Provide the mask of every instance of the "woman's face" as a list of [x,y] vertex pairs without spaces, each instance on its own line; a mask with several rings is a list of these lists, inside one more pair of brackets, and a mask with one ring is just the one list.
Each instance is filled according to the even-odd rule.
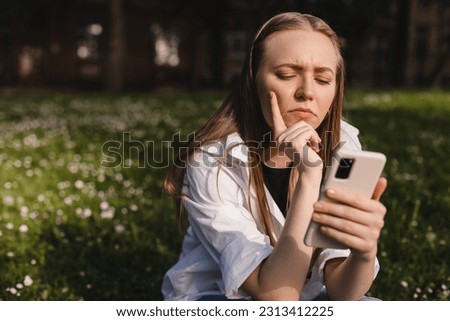
[[303,120],[315,129],[317,129],[325,117],[332,103],[336,89],[336,76],[338,59],[335,48],[328,37],[318,32],[299,30],[290,30],[275,33],[266,39],[263,56],[256,74],[256,85],[263,115],[268,125],[273,129],[273,124],[268,95],[269,91],[273,91],[277,98],[281,114],[287,127],[291,126],[297,122]]

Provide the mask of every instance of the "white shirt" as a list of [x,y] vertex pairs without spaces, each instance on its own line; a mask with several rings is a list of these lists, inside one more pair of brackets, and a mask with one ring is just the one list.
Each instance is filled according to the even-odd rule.
[[[232,134],[220,141],[205,145],[200,152],[195,153],[187,167],[183,188],[183,204],[186,209],[190,225],[185,236],[179,260],[165,275],[162,286],[162,292],[166,300],[196,300],[206,295],[224,295],[231,299],[250,298],[240,287],[251,273],[273,250],[269,238],[262,230],[257,214],[251,215],[248,202],[249,184],[248,154],[249,150],[238,134]],[[324,287],[324,279],[323,270],[326,262],[333,258],[349,256],[350,250],[323,249],[312,268],[311,276],[305,283],[301,295],[301,300],[313,300]],[[343,149],[362,150],[357,136],[358,130],[342,120],[341,125],[341,142]],[[285,219],[266,187],[266,195],[269,207],[274,219],[275,233],[280,235]],[[256,196],[253,189],[250,193],[252,210],[256,211]],[[375,277],[379,269],[378,260],[375,267]]]

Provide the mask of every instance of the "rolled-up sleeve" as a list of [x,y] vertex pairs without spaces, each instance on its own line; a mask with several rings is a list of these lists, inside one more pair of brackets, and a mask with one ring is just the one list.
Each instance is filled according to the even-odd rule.
[[[350,253],[350,250],[328,249],[324,249],[319,256],[316,263],[321,281],[324,282],[324,269],[326,262],[332,259],[342,257],[348,257]],[[373,278],[375,278],[378,273],[380,267],[377,257],[374,264],[374,274]]]
[[198,161],[195,166],[188,167],[185,180],[183,203],[187,211],[190,224],[208,252],[220,267],[224,284],[225,296],[232,297],[237,294],[241,285],[251,273],[273,250],[268,236],[261,232],[254,218],[248,209],[246,194],[243,189],[246,183],[242,175],[236,175],[243,169],[220,167],[215,164]]

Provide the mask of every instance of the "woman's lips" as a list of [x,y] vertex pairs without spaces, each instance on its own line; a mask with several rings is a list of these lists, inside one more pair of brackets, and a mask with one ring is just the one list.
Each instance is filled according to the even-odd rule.
[[315,115],[310,109],[304,108],[299,108],[288,112],[294,115],[297,118],[305,120],[315,117]]

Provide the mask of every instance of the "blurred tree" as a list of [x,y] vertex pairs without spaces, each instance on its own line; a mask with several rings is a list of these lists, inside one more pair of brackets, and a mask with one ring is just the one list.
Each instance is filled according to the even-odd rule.
[[124,67],[126,51],[125,50],[125,18],[123,0],[109,0],[110,20],[109,46],[108,55],[106,63],[105,84],[105,89],[111,91],[119,91],[123,89],[124,81]]
[[396,16],[395,39],[394,58],[392,62],[392,73],[391,78],[394,85],[399,86],[404,85],[405,63],[405,57],[407,54],[408,36],[408,32],[411,0],[398,0],[398,8]]
[[[439,44],[439,50],[434,59],[434,67],[430,69],[424,80],[422,84],[418,85],[438,87],[445,82],[445,77],[447,77],[447,84],[448,82],[448,72],[450,64],[450,57],[449,53],[450,49],[450,34],[448,31],[448,12],[449,4],[448,0],[440,0],[433,2],[436,7],[437,14],[435,17],[436,24],[440,30],[444,30],[440,35]],[[446,28],[448,32],[445,32]]]

